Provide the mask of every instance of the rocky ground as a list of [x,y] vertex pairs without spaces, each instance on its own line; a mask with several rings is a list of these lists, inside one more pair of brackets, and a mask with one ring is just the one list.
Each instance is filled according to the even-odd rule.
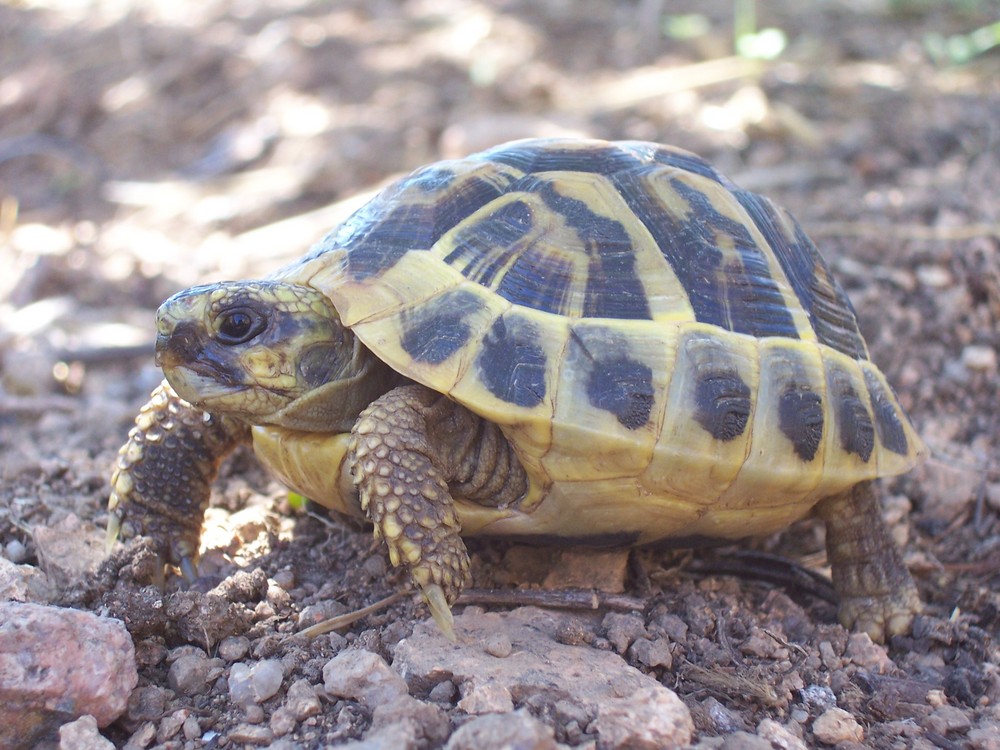
[[[757,25],[779,30],[788,44],[770,63],[732,53],[735,2],[700,2],[696,18],[668,2],[431,1],[76,3],[0,3],[0,587],[11,602],[0,607],[0,727],[43,707],[44,747],[203,747],[486,748],[491,747],[1000,748],[1000,658],[996,649],[1000,560],[1000,203],[1000,61],[987,33],[968,35],[1000,18],[995,2],[879,2],[766,3]],[[206,524],[202,581],[193,588],[144,586],[141,547],[104,559],[103,531],[110,468],[136,412],[160,377],[151,363],[152,311],[171,292],[196,282],[260,274],[299,254],[380,182],[423,163],[516,137],[562,133],[664,141],[701,153],[743,186],[770,195],[798,215],[851,295],[869,344],[933,453],[921,468],[886,487],[885,512],[927,605],[912,634],[883,647],[843,630],[816,579],[787,571],[826,571],[821,527],[808,521],[773,539],[708,553],[642,551],[629,560],[627,591],[595,612],[532,606],[546,552],[491,543],[472,546],[476,587],[518,588],[521,606],[458,605],[458,645],[445,641],[410,594],[343,630],[309,639],[299,629],[387,597],[403,585],[368,532],[296,503],[243,452],[226,465]],[[22,666],[28,652],[52,665],[37,696]],[[0,736],[0,744],[31,746],[24,727]],[[778,37],[740,35],[743,51]]]

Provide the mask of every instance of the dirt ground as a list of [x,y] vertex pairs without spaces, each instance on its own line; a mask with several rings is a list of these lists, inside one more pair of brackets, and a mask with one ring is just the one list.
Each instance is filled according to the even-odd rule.
[[[887,486],[885,510],[927,605],[912,637],[894,639],[886,652],[848,640],[821,588],[763,580],[795,565],[826,573],[821,527],[806,521],[777,538],[749,543],[753,566],[735,549],[693,554],[642,552],[631,560],[628,594],[645,600],[639,616],[648,634],[672,622],[669,669],[625,648],[624,658],[680,695],[706,748],[769,717],[815,747],[814,721],[834,699],[864,730],[863,740],[842,738],[838,747],[1000,747],[1000,594],[1000,57],[995,49],[961,61],[963,36],[1000,18],[997,2],[887,2],[760,3],[757,25],[783,31],[788,45],[772,62],[732,56],[734,3],[712,0],[690,7],[667,1],[531,0],[104,2],[0,2],[0,553],[17,562],[38,566],[37,529],[81,522],[104,528],[110,470],[136,412],[160,378],[152,363],[152,312],[167,295],[192,283],[261,274],[300,254],[352,207],[352,198],[418,165],[517,137],[566,133],[671,143],[702,154],[742,186],[768,194],[799,217],[852,297],[868,344],[933,453],[922,467]],[[242,615],[210,612],[199,588],[184,592],[171,580],[165,596],[112,567],[64,581],[61,602],[125,618],[138,646],[141,688],[162,687],[158,711],[135,707],[103,733],[120,747],[235,747],[270,741],[244,727],[270,728],[284,692],[250,714],[231,700],[224,676],[193,696],[169,681],[170,665],[195,647],[216,658],[223,637],[248,638],[248,659],[278,658],[285,667],[284,684],[310,679],[338,649],[360,646],[387,658],[427,613],[410,597],[355,624],[343,635],[284,641],[303,624],[372,603],[402,585],[366,532],[291,503],[285,491],[241,452],[226,466],[206,527],[205,590],[217,584]],[[282,735],[297,747],[333,746],[366,736],[372,713],[348,700],[325,699],[324,711]],[[524,580],[503,544],[473,545],[476,587]],[[579,644],[618,650],[607,620],[580,614]],[[535,710],[567,746],[593,746],[594,736]],[[180,710],[196,719],[194,736],[164,727]],[[454,729],[468,718],[446,697],[440,701]],[[260,569],[267,582],[230,575]],[[443,747],[441,736],[415,746]]]

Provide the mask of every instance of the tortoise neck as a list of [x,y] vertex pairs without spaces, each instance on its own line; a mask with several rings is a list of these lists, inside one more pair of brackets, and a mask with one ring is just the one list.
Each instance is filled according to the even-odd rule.
[[271,424],[289,429],[313,432],[349,432],[362,410],[373,401],[404,381],[403,377],[379,359],[349,330],[344,330],[345,339],[342,351],[346,354],[349,349],[349,357],[345,357],[336,375],[294,401],[267,420]]

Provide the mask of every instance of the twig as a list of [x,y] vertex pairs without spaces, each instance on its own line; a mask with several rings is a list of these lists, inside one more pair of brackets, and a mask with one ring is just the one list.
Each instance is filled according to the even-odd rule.
[[393,594],[363,608],[328,619],[297,632],[293,635],[302,635],[311,638],[324,634],[328,632],[349,626],[366,616],[385,608],[400,600],[410,592],[398,591]]
[[557,609],[612,610],[619,611],[642,611],[646,605],[646,599],[620,594],[608,593],[590,589],[566,589],[542,590],[466,589],[457,600],[456,604],[472,604],[492,606],[538,606]]

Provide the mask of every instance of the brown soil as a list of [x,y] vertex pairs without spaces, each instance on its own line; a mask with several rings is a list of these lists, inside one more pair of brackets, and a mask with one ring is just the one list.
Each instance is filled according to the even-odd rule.
[[[632,650],[624,656],[679,694],[692,711],[701,742],[776,718],[816,745],[810,726],[826,706],[811,687],[827,688],[864,728],[868,747],[985,747],[1000,718],[1000,664],[994,644],[1000,625],[1000,376],[1000,59],[994,50],[960,66],[931,58],[926,39],[965,33],[997,20],[995,3],[896,2],[884,13],[873,3],[824,3],[803,14],[796,2],[761,3],[759,24],[784,30],[790,45],[768,65],[730,57],[733,2],[701,2],[708,32],[684,41],[660,32],[669,3],[342,0],[333,4],[222,0],[214,3],[133,4],[9,3],[0,5],[0,436],[0,550],[20,563],[39,564],[32,528],[57,526],[71,515],[104,527],[110,468],[135,414],[159,378],[151,360],[152,311],[168,294],[192,283],[260,274],[301,253],[346,210],[336,204],[422,163],[517,137],[565,132],[669,142],[700,153],[745,187],[766,193],[798,215],[849,292],[872,350],[933,453],[923,467],[887,486],[886,513],[928,606],[912,637],[896,639],[883,654],[849,643],[819,585],[787,583],[791,564],[823,571],[822,530],[808,521],[776,539],[757,541],[752,566],[732,550],[709,554],[641,553],[630,564],[629,594],[646,598],[641,620],[651,633],[673,615],[673,667],[645,666]],[[238,633],[250,639],[248,659],[281,658],[286,686],[303,677],[320,684],[322,666],[338,648],[353,642],[387,657],[426,612],[409,599],[359,621],[341,638],[285,641],[303,622],[367,605],[401,586],[368,533],[290,505],[286,493],[243,452],[227,464],[209,520],[203,585],[186,591],[169,582],[166,595],[132,581],[142,556],[67,583],[62,602],[123,617],[138,644],[142,686],[167,686],[169,662],[191,643],[213,655],[222,638]],[[163,716],[188,708],[216,747],[239,745],[247,718],[220,678],[204,696],[169,690]],[[305,748],[362,738],[372,721],[365,709],[336,699],[288,736]],[[503,544],[473,546],[477,586],[517,579]],[[607,623],[582,618],[578,643],[615,648]],[[145,720],[135,710],[104,733],[121,747]],[[206,747],[180,734],[145,745]],[[555,727],[557,740],[576,746],[589,739]],[[222,609],[200,593],[221,582]],[[255,719],[265,727],[280,695]]]

